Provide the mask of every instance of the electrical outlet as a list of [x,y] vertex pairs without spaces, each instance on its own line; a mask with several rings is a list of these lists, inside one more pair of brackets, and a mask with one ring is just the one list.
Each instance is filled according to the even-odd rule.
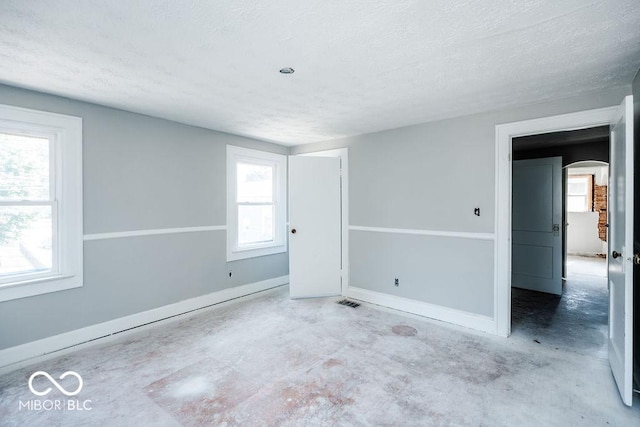
[[399,280],[400,279],[396,278],[394,280],[394,284],[397,288],[399,285]]

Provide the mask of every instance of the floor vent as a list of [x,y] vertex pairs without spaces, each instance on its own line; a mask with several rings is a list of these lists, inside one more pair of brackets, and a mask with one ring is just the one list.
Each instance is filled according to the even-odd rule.
[[346,299],[342,299],[344,300],[337,301],[338,304],[348,306],[354,308],[356,308],[361,305],[359,304],[354,302]]

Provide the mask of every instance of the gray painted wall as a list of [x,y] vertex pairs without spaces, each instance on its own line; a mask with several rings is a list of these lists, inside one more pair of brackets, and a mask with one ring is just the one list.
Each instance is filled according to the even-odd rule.
[[[518,108],[457,118],[292,148],[291,155],[349,146],[349,193],[350,225],[463,232],[493,233],[495,217],[495,125],[505,123],[616,105],[631,91],[630,85],[603,92],[593,93],[550,103],[537,104]],[[350,231],[350,285],[493,317],[494,242],[465,239]],[[481,207],[481,217],[473,216],[474,207]],[[392,285],[395,277],[401,278],[399,288]]]
[[[226,144],[287,154],[289,148],[114,109],[6,86],[0,85],[0,103],[83,117],[84,234],[150,229],[221,225],[226,224]],[[0,303],[0,349],[6,348],[228,288],[288,274],[288,254],[282,254],[226,263],[225,231],[202,232],[89,241],[84,244],[84,286],[80,288]],[[228,277],[228,270],[233,270],[233,278]]]
[[[287,154],[287,148],[240,137],[72,100],[0,85],[0,103],[79,116],[84,119],[84,234],[133,230],[225,224],[225,144],[231,144]],[[350,225],[472,232],[494,232],[494,125],[498,124],[618,104],[630,86],[551,103],[534,105],[511,110],[469,116],[293,148],[292,154],[342,147],[350,147]],[[225,263],[224,231],[207,232],[85,242],[85,287],[0,303],[0,349],[76,329],[230,287],[288,274],[288,254]],[[493,313],[493,242],[424,236],[384,235],[355,231],[350,233],[352,285],[488,316]],[[399,277],[402,285],[396,289],[389,277]],[[473,215],[474,206],[483,209],[480,218]],[[230,268],[235,273],[231,279],[226,274]]]
[[[351,231],[350,236],[350,285],[357,287],[431,303],[437,305],[493,317],[493,241],[445,237],[382,233],[362,231]],[[395,277],[399,279],[399,287],[393,285]],[[446,271],[446,277],[439,272]]]

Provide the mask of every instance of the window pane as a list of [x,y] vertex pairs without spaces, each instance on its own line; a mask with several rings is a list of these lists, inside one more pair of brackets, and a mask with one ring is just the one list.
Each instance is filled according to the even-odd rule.
[[237,202],[268,203],[273,202],[273,181],[274,167],[267,165],[260,165],[244,163],[237,163]]
[[587,192],[587,182],[583,177],[578,179],[569,179],[568,184],[568,194],[575,195],[585,195]]
[[14,199],[21,200],[49,200],[49,140],[45,138],[22,136],[0,133],[0,200]]
[[270,242],[274,241],[274,228],[273,224],[274,212],[274,205],[238,205],[238,243],[240,246],[254,244]]
[[583,212],[587,211],[587,200],[586,196],[568,196],[567,201],[567,208],[569,212]]
[[48,206],[1,206],[0,211],[0,278],[7,275],[51,270],[53,262],[52,249],[52,208]]

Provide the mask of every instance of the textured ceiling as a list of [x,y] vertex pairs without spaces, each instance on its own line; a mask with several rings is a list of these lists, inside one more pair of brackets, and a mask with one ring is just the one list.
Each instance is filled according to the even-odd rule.
[[[630,83],[640,64],[640,0],[483,0],[376,1],[368,0],[236,0],[194,1],[0,0],[0,82],[79,99],[218,130],[291,145],[301,144],[409,125],[464,114],[556,99]],[[279,75],[278,70],[288,65],[296,69],[293,75]]]

